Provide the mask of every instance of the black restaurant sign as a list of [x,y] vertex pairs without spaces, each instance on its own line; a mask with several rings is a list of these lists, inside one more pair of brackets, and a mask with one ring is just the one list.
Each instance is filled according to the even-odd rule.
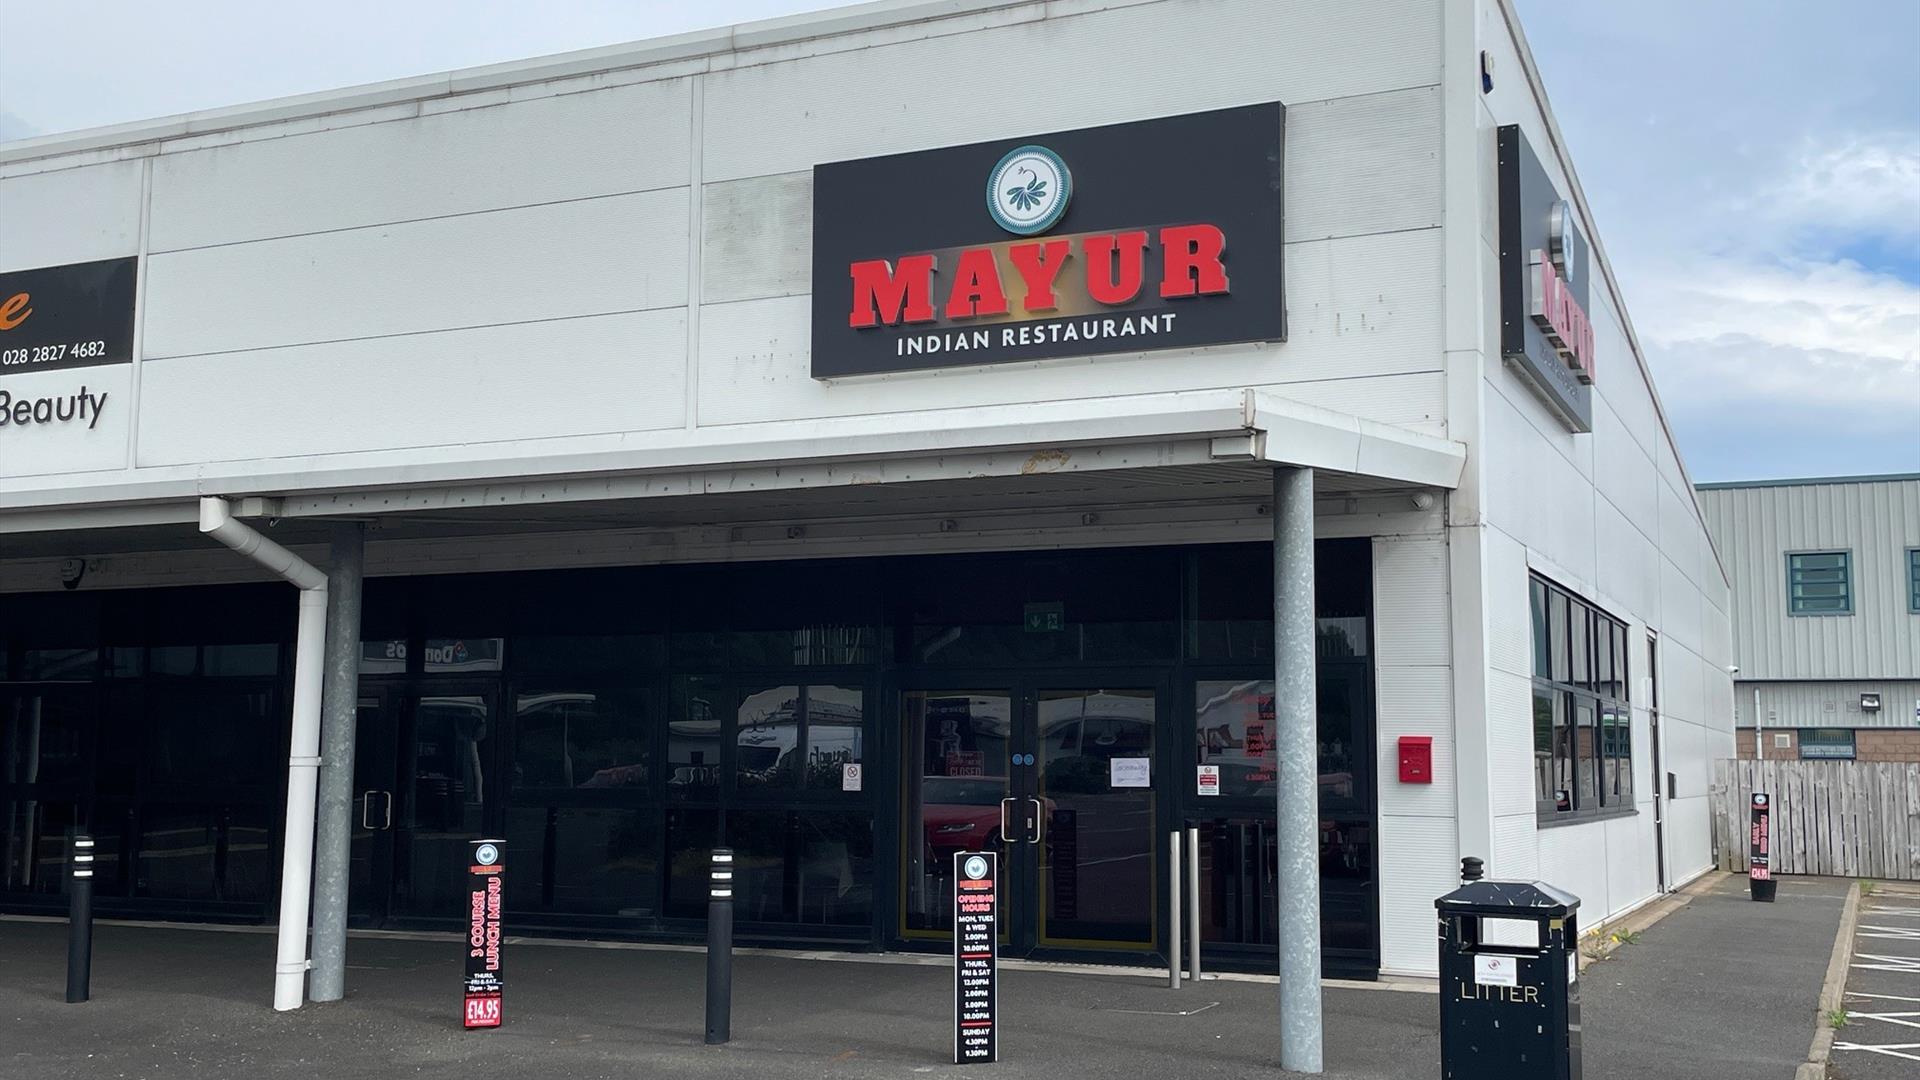
[[1285,339],[1282,256],[1283,105],[1271,103],[815,166],[813,200],[812,375],[820,378]]
[[1595,338],[1589,317],[1592,273],[1590,247],[1578,225],[1572,203],[1562,198],[1549,174],[1518,127],[1510,124],[1497,129],[1499,274],[1503,358],[1569,431],[1581,433],[1592,431],[1592,386],[1595,374]]
[[960,852],[955,854],[954,891],[954,1063],[960,1064],[997,1062],[997,855],[992,852]]
[[137,258],[124,258],[0,273],[0,375],[126,363],[132,361]]
[[471,842],[467,894],[467,928],[463,1007],[463,1024],[466,1029],[499,1027],[502,1023],[503,997],[502,959],[503,933],[501,920],[504,897],[502,840],[483,840]]

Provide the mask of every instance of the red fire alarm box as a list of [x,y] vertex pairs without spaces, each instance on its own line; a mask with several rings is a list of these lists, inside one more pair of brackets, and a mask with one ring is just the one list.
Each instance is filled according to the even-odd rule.
[[1432,736],[1399,736],[1399,778],[1402,783],[1432,784]]

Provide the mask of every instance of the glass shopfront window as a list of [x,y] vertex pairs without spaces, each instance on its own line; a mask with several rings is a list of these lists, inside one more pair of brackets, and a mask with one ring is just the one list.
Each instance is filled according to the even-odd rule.
[[[363,754],[356,766],[355,886],[381,895],[355,917],[407,925],[457,921],[468,841],[483,835],[507,840],[509,909],[526,924],[621,933],[684,933],[705,916],[709,855],[723,843],[740,853],[737,913],[746,934],[890,942],[945,934],[953,852],[991,844],[1027,858],[1032,948],[1151,950],[1163,944],[1164,831],[1188,815],[1206,823],[1207,942],[1256,950],[1271,940],[1273,745],[1271,547],[1259,543],[375,578],[366,583],[362,631]],[[265,917],[275,896],[296,602],[290,589],[272,585],[1,596],[0,775],[1,904],[44,907],[63,863],[66,829],[87,827],[101,844],[100,896],[125,908]],[[1322,869],[1330,948],[1361,959],[1373,950],[1373,758],[1369,541],[1320,541],[1316,580]],[[1590,788],[1617,798],[1632,779],[1626,734],[1595,712]],[[1610,635],[1586,672],[1590,687],[1626,680]],[[1190,790],[1194,763],[1220,766],[1222,794],[1202,799]],[[1024,829],[1019,840],[999,835],[1003,819]]]

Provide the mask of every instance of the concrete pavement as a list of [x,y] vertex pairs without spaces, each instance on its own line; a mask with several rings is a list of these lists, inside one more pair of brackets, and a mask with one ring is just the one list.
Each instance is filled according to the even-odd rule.
[[[702,1046],[703,958],[698,952],[556,943],[509,946],[505,1028],[468,1034],[458,1028],[460,951],[455,941],[356,936],[350,943],[347,1000],[278,1015],[270,1010],[273,938],[260,933],[100,924],[92,1003],[63,1004],[64,924],[0,920],[0,1078],[81,1080],[450,1077],[753,1077],[757,1079],[904,1077],[948,1069],[951,974],[945,964],[876,958],[837,962],[755,952],[738,958],[732,1046]],[[1691,1080],[1788,1080],[1805,1054],[1846,883],[1783,879],[1777,905],[1749,904],[1743,880],[1726,878],[1583,975],[1587,1080],[1687,1077]],[[1173,994],[1159,980],[1125,975],[1020,969],[1002,974],[1003,1061],[986,1074],[1010,1078],[1260,1077],[1277,1075],[1276,987],[1266,981],[1209,980]],[[1403,1080],[1438,1076],[1438,997],[1421,991],[1331,988],[1326,998],[1327,1075],[1335,1080]]]

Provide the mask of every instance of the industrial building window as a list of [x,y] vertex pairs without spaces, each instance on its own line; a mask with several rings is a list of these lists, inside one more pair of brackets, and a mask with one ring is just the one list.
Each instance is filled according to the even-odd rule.
[[1542,819],[1557,820],[1633,809],[1632,723],[1626,688],[1629,684],[1626,625],[1543,578],[1530,581],[1534,668],[1532,700],[1535,741],[1536,807]]
[[1920,548],[1911,548],[1906,551],[1907,561],[1907,576],[1909,595],[1909,613],[1920,614]]
[[1799,730],[1800,756],[1804,759],[1854,759],[1856,755],[1854,733],[1852,729],[1828,728]]
[[1852,615],[1850,572],[1850,553],[1842,551],[1789,553],[1787,557],[1789,610],[1791,615]]

